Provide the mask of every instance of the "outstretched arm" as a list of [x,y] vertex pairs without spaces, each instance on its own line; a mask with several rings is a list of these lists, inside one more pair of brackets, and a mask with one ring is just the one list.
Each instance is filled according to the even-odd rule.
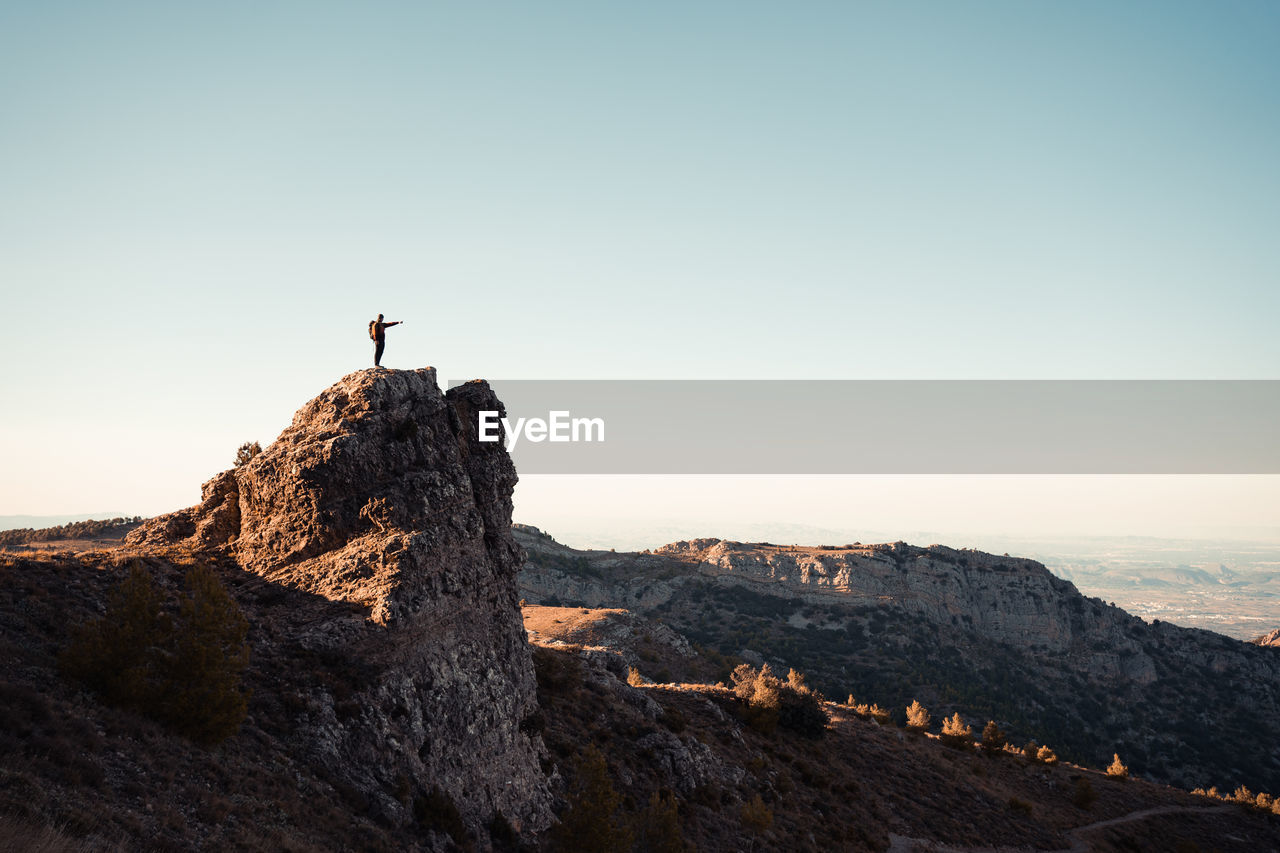
[[401,324],[405,321],[395,321],[393,322],[387,322],[382,325],[385,327],[383,328]]

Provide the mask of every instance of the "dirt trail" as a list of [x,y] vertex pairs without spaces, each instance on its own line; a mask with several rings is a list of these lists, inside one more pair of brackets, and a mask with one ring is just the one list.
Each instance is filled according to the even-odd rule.
[[951,845],[941,842],[911,838],[891,833],[888,853],[1088,853],[1092,849],[1084,837],[1093,831],[1161,815],[1180,813],[1203,814],[1223,812],[1232,809],[1231,805],[1202,807],[1174,806],[1155,807],[1136,811],[1120,816],[1067,830],[1066,834],[1072,841],[1072,847],[1054,851],[1041,851],[1027,847],[974,847]]

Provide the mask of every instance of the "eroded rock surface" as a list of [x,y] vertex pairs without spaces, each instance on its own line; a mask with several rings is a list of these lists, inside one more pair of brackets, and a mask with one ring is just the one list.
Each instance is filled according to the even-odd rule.
[[503,444],[478,442],[477,410],[504,410],[488,385],[480,380],[441,393],[432,367],[413,371],[375,369],[349,374],[302,407],[280,437],[245,465],[222,473],[205,484],[200,505],[154,519],[129,535],[128,544],[141,548],[177,545],[229,554],[244,568],[278,584],[363,607],[366,618],[313,625],[299,641],[325,655],[346,657],[355,670],[377,673],[352,687],[352,695],[311,697],[298,724],[298,741],[328,770],[374,799],[390,820],[409,821],[413,805],[393,795],[405,778],[420,786],[436,785],[451,796],[469,824],[482,827],[498,812],[525,830],[549,824],[551,795],[538,759],[545,753],[540,738],[527,725],[537,710],[532,662],[520,616],[515,581],[524,553],[511,537],[510,520],[516,473]]

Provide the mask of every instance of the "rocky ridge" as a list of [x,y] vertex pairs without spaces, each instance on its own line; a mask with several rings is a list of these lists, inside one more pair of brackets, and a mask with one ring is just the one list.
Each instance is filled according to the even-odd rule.
[[[1055,577],[1038,561],[934,545],[923,548],[899,543],[837,547],[802,547],[701,539],[672,543],[645,554],[590,552],[590,572],[573,571],[572,563],[538,565],[537,558],[520,574],[521,593],[539,602],[550,598],[594,607],[613,606],[646,609],[664,606],[688,584],[710,582],[791,597],[810,604],[837,602],[844,606],[894,606],[938,624],[964,623],[967,629],[992,641],[1039,649],[1045,653],[1085,655],[1096,675],[1149,682],[1156,676],[1153,662],[1124,629],[1134,618],[1115,607],[1082,604],[1085,600],[1070,582]],[[571,559],[575,552],[519,527],[516,536],[534,551]],[[1105,647],[1093,648],[1101,635],[1110,638]]]
[[313,624],[299,640],[307,649],[343,659],[355,670],[378,670],[346,696],[314,695],[296,722],[296,741],[332,774],[369,796],[388,819],[402,823],[413,819],[407,804],[392,794],[407,779],[429,780],[451,798],[469,825],[482,826],[499,814],[521,829],[536,831],[551,822],[549,782],[539,765],[545,748],[527,723],[538,715],[532,664],[518,606],[514,579],[524,554],[510,536],[510,517],[516,472],[502,444],[478,442],[476,410],[503,408],[487,384],[480,380],[441,393],[432,367],[413,371],[372,369],[346,376],[301,408],[279,438],[246,464],[218,475],[204,485],[200,505],[151,520],[128,536],[127,544],[142,552],[171,546],[232,557],[243,568],[274,584],[357,606],[362,617]]
[[521,593],[532,603],[624,608],[661,620],[716,654],[802,670],[826,693],[901,707],[919,697],[935,711],[995,720],[1019,737],[1047,741],[1079,762],[1106,764],[1114,749],[1133,759],[1138,773],[1186,787],[1245,784],[1266,790],[1280,789],[1280,748],[1248,749],[1247,743],[1280,743],[1280,663],[1263,649],[1207,631],[1142,620],[1100,600],[1083,595],[1035,561],[939,546],[917,547],[905,543],[803,547],[704,539],[674,543],[647,553],[574,551],[523,525],[515,531],[530,557],[520,576]]

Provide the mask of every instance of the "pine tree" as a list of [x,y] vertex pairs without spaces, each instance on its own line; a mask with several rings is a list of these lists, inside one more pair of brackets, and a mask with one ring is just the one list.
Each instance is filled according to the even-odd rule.
[[136,559],[131,564],[128,575],[109,592],[106,610],[102,617],[85,623],[74,630],[72,641],[60,656],[60,666],[65,674],[85,684],[111,704],[142,711],[154,706],[161,691],[162,674],[158,671],[163,658],[159,652],[172,644],[172,624],[163,611],[161,596],[149,574]]
[[669,791],[663,795],[656,791],[651,796],[647,807],[638,817],[636,824],[636,850],[640,853],[684,853],[687,847],[682,835],[676,799]]
[[550,831],[555,850],[578,853],[612,853],[631,850],[632,834],[618,821],[617,812],[622,799],[610,781],[606,760],[600,750],[592,744],[576,764],[569,800],[569,806],[561,816],[560,822]]
[[741,810],[742,823],[749,829],[758,834],[766,831],[772,827],[774,818],[772,810],[768,808],[758,793],[752,799],[744,804]]
[[106,614],[79,627],[59,659],[63,672],[94,690],[107,702],[148,715],[200,743],[211,745],[234,733],[247,712],[247,696],[241,689],[241,676],[248,663],[247,620],[212,570],[203,564],[194,566],[186,574],[186,592],[177,604],[176,619],[141,562],[134,562],[127,577],[109,593]]
[[952,717],[945,720],[942,729],[942,736],[944,741],[953,746],[960,746],[972,741],[972,727],[965,724],[957,711]]
[[1129,775],[1129,770],[1127,766],[1122,763],[1117,753],[1113,755],[1113,763],[1106,769],[1106,774],[1110,777],[1121,779],[1127,779]]
[[985,752],[990,755],[994,755],[1000,752],[1006,744],[1007,740],[1006,736],[999,728],[995,721],[991,720],[985,726],[982,733],[982,747]]
[[200,743],[217,743],[237,730],[247,711],[247,695],[240,690],[241,676],[248,663],[249,651],[246,641],[248,623],[238,606],[210,568],[201,563],[188,570],[185,578],[186,592],[180,602],[175,635],[175,656],[169,673],[164,715],[172,726]]
[[907,724],[908,728],[919,731],[927,729],[931,721],[931,717],[928,711],[920,704],[918,700],[913,700],[910,706],[907,707],[906,712]]

